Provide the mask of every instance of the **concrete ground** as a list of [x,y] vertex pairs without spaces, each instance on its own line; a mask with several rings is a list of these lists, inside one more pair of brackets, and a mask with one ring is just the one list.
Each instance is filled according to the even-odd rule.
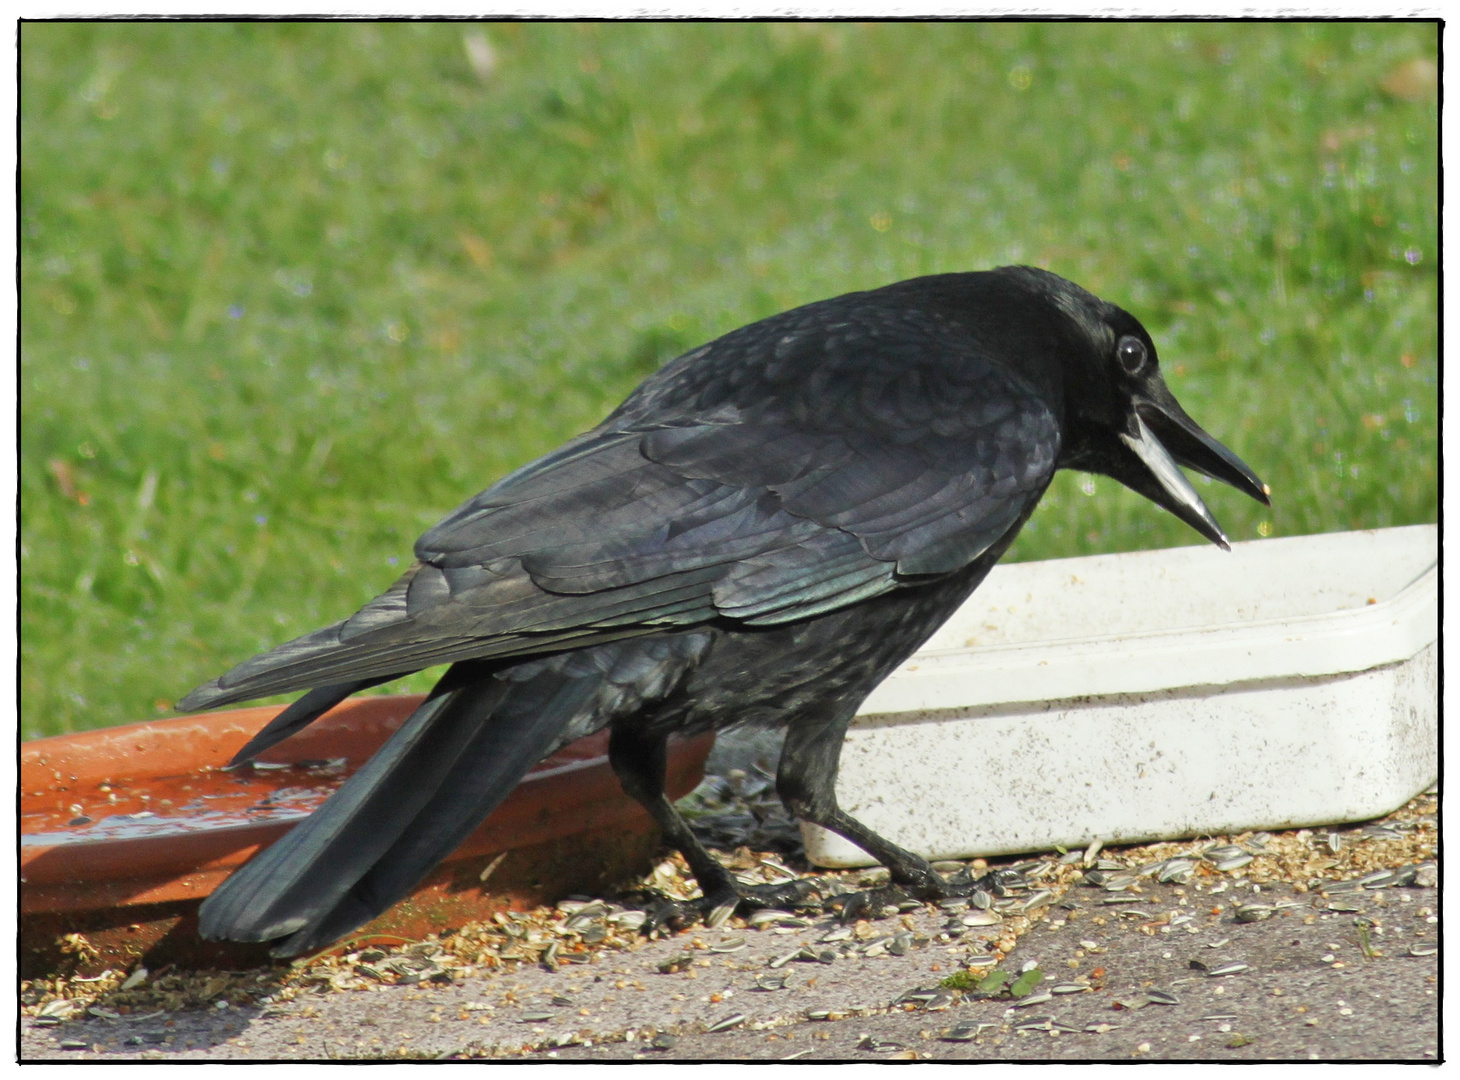
[[[1440,1057],[1437,948],[1440,912],[1432,859],[1437,840],[1432,793],[1377,825],[1231,838],[1257,854],[1242,867],[1215,869],[1231,856],[1199,858],[1211,840],[1025,861],[1031,884],[1000,902],[1002,919],[974,907],[923,905],[844,928],[828,914],[751,925],[742,919],[648,939],[590,907],[577,921],[598,929],[574,932],[574,913],[540,909],[516,925],[490,924],[411,949],[361,951],[308,966],[223,974],[150,974],[125,991],[120,974],[92,985],[62,981],[22,987],[21,1060],[211,1060],[484,1058],[534,1060],[1212,1059],[1437,1061]],[[741,846],[741,867],[805,867],[784,851],[763,859]],[[671,893],[681,887],[668,860],[647,881]],[[1168,882],[1159,879],[1173,857],[1190,857],[1197,868]],[[1010,976],[1001,993],[982,980],[995,969]],[[785,839],[785,831],[763,821],[756,836]],[[853,870],[841,876],[848,889],[869,877]],[[564,951],[538,952],[548,939],[561,941]],[[1388,880],[1381,870],[1411,868]]]

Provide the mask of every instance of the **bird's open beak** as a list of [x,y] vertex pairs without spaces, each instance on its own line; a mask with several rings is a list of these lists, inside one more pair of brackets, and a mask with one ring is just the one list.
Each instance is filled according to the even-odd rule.
[[1230,549],[1225,534],[1179,466],[1185,466],[1236,488],[1268,506],[1270,490],[1241,459],[1204,431],[1187,415],[1164,385],[1158,384],[1135,404],[1130,430],[1120,433],[1119,438],[1141,460],[1154,484],[1136,488],[1223,549]]

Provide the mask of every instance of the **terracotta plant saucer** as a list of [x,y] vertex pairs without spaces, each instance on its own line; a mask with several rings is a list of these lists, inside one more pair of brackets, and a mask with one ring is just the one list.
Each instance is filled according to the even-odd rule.
[[[194,932],[196,907],[229,873],[312,811],[379,747],[423,699],[413,696],[363,696],[346,701],[303,731],[263,754],[252,767],[222,772],[222,766],[281,706],[232,710],[37,740],[23,744],[21,756],[21,868],[22,972],[29,977],[63,968],[83,973],[133,962],[228,963],[260,959],[261,948],[201,942]],[[658,833],[644,810],[623,793],[607,762],[607,731],[572,743],[536,767],[475,833],[407,899],[354,936],[414,939],[506,909],[553,901],[572,892],[604,887],[646,867],[658,844]],[[679,798],[698,785],[714,735],[671,741],[667,781],[670,798]]]

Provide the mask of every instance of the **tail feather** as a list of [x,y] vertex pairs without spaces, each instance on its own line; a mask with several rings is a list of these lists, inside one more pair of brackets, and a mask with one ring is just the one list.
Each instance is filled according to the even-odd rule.
[[566,741],[565,722],[579,715],[598,688],[598,679],[557,679],[546,701],[540,695],[513,693],[471,741],[439,783],[435,794],[390,848],[384,852],[327,915],[276,945],[275,955],[294,955],[324,946],[373,919],[409,894],[418,882],[454,851],[501,802],[530,767]]
[[500,681],[490,680],[427,700],[367,763],[308,818],[236,872],[205,901],[199,912],[201,935],[207,939],[266,941],[295,934],[326,917],[362,876],[412,824],[418,811],[433,798],[442,779],[482,726],[506,689]]
[[280,713],[253,737],[228,763],[229,768],[252,760],[264,751],[284,740],[308,725],[352,694],[387,681],[387,678],[340,683],[316,688],[303,695]]
[[597,678],[566,678],[549,671],[526,683],[487,678],[434,695],[422,704],[380,751],[313,815],[230,877],[200,908],[200,932],[204,938],[276,942],[271,952],[280,956],[296,955],[331,942],[375,917],[403,897],[482,822],[535,763],[580,731],[573,721],[581,717],[600,684]]

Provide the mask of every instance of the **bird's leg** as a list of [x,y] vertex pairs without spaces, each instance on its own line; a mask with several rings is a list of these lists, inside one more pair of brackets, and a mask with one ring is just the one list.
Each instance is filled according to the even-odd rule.
[[652,916],[653,924],[686,924],[728,903],[749,907],[791,907],[804,905],[813,891],[807,882],[798,881],[775,885],[748,886],[738,881],[694,836],[687,822],[665,795],[664,784],[667,756],[667,735],[651,734],[617,723],[612,728],[609,745],[609,761],[625,792],[646,807],[667,841],[684,855],[701,889],[702,898],[686,903],[670,903]]
[[777,791],[788,810],[799,819],[822,826],[852,841],[889,870],[891,886],[848,895],[842,901],[842,918],[848,921],[865,914],[880,915],[883,906],[913,897],[922,900],[933,900],[972,892],[978,882],[950,882],[939,875],[925,859],[894,844],[875,833],[842,810],[836,801],[835,785],[845,734],[855,710],[855,706],[842,709],[839,716],[829,721],[822,715],[790,724],[778,768]]

